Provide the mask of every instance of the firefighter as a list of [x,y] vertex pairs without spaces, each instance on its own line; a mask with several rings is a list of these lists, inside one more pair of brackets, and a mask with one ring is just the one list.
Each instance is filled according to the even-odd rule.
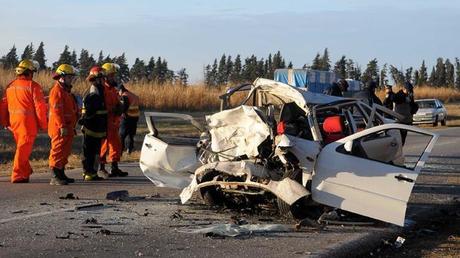
[[87,80],[92,84],[90,87],[89,92],[83,99],[82,117],[78,123],[82,125],[83,139],[83,157],[82,161],[83,169],[83,177],[85,181],[99,180],[103,179],[97,175],[97,167],[96,162],[99,158],[102,140],[107,136],[107,111],[104,99],[104,88],[103,81],[104,73],[102,68],[98,66],[94,66],[90,70]]
[[75,180],[66,176],[64,171],[65,166],[68,162],[68,158],[71,153],[73,138],[75,134],[75,128],[78,117],[78,107],[75,98],[71,93],[72,83],[76,74],[76,70],[73,66],[66,64],[60,64],[52,78],[57,81],[49,93],[49,113],[48,134],[51,139],[51,147],[49,159],[49,164],[52,176],[50,183],[52,185],[66,185],[69,183],[73,183]]
[[121,123],[119,132],[122,144],[122,153],[125,149],[125,140],[128,135],[128,142],[127,151],[129,155],[132,152],[134,147],[134,137],[136,133],[138,120],[140,115],[139,102],[139,97],[125,88],[124,85],[120,85],[119,92],[122,99],[123,107],[123,111]]
[[17,78],[7,86],[1,106],[2,126],[8,127],[12,132],[17,146],[16,150],[11,178],[11,183],[28,183],[30,176],[33,172],[29,162],[29,157],[32,151],[33,144],[37,135],[39,128],[43,130],[47,130],[47,109],[41,86],[36,82],[32,80],[34,74],[39,66],[35,61],[26,59],[21,61],[15,71]]
[[[102,66],[105,75],[104,80],[104,97],[108,113],[107,128],[107,137],[103,141],[100,156],[100,168],[98,175],[104,178],[120,176],[123,177],[128,175],[128,173],[121,170],[118,166],[122,151],[122,145],[119,133],[120,123],[122,112],[122,104],[119,97],[117,89],[120,85],[117,81],[117,75],[119,68],[118,64],[110,63],[106,63]],[[107,161],[111,162],[111,170],[109,174],[105,168]]]

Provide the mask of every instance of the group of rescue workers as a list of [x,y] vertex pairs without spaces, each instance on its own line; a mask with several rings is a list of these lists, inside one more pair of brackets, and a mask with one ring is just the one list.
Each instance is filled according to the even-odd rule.
[[[118,167],[118,163],[125,148],[125,140],[127,136],[129,141],[127,148],[128,154],[133,151],[134,138],[140,113],[138,96],[127,90],[118,78],[119,66],[113,63],[106,63],[101,66],[95,66],[91,68],[86,79],[91,84],[80,108],[79,99],[71,92],[72,84],[78,76],[77,69],[68,64],[61,64],[53,74],[53,78],[56,82],[49,92],[48,107],[45,99],[42,88],[37,82],[33,81],[34,74],[37,70],[37,64],[31,60],[22,60],[15,70],[17,78],[7,86],[0,104],[0,127],[6,127],[12,132],[16,145],[16,150],[11,177],[11,183],[28,183],[32,170],[29,161],[35,139],[40,129],[47,131],[51,141],[51,146],[49,158],[49,165],[51,172],[51,185],[65,185],[75,182],[74,178],[69,178],[65,173],[65,167],[72,150],[73,139],[77,133],[75,128],[79,123],[83,136],[82,158],[83,180],[88,181],[106,179],[110,177],[123,177],[129,175]],[[111,171],[107,171],[105,166],[107,162],[111,162]]]

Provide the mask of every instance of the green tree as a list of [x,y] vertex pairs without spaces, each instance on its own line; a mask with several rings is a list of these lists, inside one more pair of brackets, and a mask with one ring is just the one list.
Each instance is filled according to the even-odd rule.
[[227,69],[226,61],[227,59],[225,54],[223,54],[219,62],[217,74],[217,84],[219,85],[223,85],[227,83],[227,72],[226,67]]
[[437,77],[435,67],[433,67],[431,72],[430,74],[429,81],[429,85],[434,86],[436,86],[437,80],[436,75]]
[[209,81],[210,79],[210,83],[209,86],[215,86],[217,85],[218,67],[217,59],[215,59],[212,66],[211,67]]
[[[272,74],[276,69],[278,69],[285,68],[285,61],[281,55],[280,51],[277,51],[277,53],[273,55],[273,65],[271,69]],[[254,54],[250,59],[252,58],[253,60]]]
[[321,57],[319,53],[317,53],[317,54],[314,59],[313,58],[312,65],[310,67],[311,69],[316,70],[321,70],[322,65],[321,62]]
[[394,82],[397,84],[404,84],[405,80],[405,77],[403,72],[394,66],[392,65],[390,65],[390,73]]
[[144,61],[139,59],[140,58],[136,58],[134,63],[130,71],[131,79],[136,82],[138,81],[142,81],[146,76],[146,71]]
[[415,70],[414,75],[414,84],[417,86],[421,85],[419,84],[420,80],[420,74],[419,70]]
[[36,51],[33,58],[35,60],[39,63],[39,70],[43,70],[47,68],[46,65],[46,60],[44,48],[44,43],[42,42],[40,42],[39,46]]
[[373,80],[377,83],[379,83],[379,73],[378,62],[376,58],[375,58],[368,62],[366,69],[362,75],[361,77],[361,81],[366,85],[371,81]]
[[329,55],[328,48],[325,48],[322,56],[320,60],[320,70],[327,71],[329,71],[331,67]]
[[1,58],[4,60],[3,67],[6,69],[11,69],[17,67],[17,66],[19,62],[17,52],[15,45],[13,45],[13,46],[7,54],[3,57]]
[[62,53],[61,53],[59,58],[58,61],[57,61],[53,63],[53,70],[57,70],[55,69],[61,64],[72,64],[72,55],[69,50],[69,48],[66,44]]
[[438,87],[445,86],[446,84],[446,68],[442,58],[441,57],[437,59],[436,70],[436,78],[435,83],[434,85]]
[[460,60],[457,58],[455,58],[456,74],[455,87],[458,89],[460,89]]
[[69,64],[75,67],[78,67],[79,65],[77,55],[75,50],[73,50],[71,54],[71,59]]
[[155,72],[156,62],[154,57],[151,57],[146,67],[147,79],[149,81],[156,81],[157,79],[157,74],[155,74]]
[[334,72],[340,76],[340,78],[344,78],[343,79],[347,78],[347,73],[346,64],[347,64],[346,60],[346,56],[344,55],[343,55],[340,60],[337,61],[334,66]]
[[233,63],[232,58],[230,55],[227,57],[226,66],[226,70],[225,68],[226,72],[225,72],[226,74],[226,82],[228,83],[230,82],[230,78],[233,70]]
[[419,80],[417,81],[416,82],[417,85],[426,85],[428,81],[427,66],[426,68],[425,62],[423,59],[422,64],[419,70]]
[[292,69],[293,67],[293,65],[291,61],[290,61],[287,67],[288,69]]
[[410,82],[414,81],[413,80],[412,76],[413,72],[413,68],[411,67],[410,67],[406,69],[405,74],[405,81]]
[[123,81],[128,81],[130,77],[129,68],[125,54],[126,53],[122,53],[122,55],[113,58],[112,61],[112,62],[117,64],[120,66],[118,74]]
[[380,71],[380,81],[379,85],[382,86],[387,85],[388,81],[388,71],[387,64],[385,63]]
[[234,83],[240,83],[242,78],[241,77],[242,67],[241,58],[239,54],[238,54],[235,59],[233,66],[232,73],[231,71],[230,80]]
[[188,77],[189,77],[187,73],[186,74],[186,70],[187,69],[183,68],[179,70],[177,74],[178,80],[179,85],[183,86],[187,86],[188,84]]
[[21,56],[21,60],[28,59],[33,59],[35,52],[33,45],[33,43],[30,43],[30,45],[27,45],[24,50],[22,55]]
[[90,55],[88,51],[84,49],[82,49],[80,53],[80,56],[78,61],[79,63],[80,76],[84,77],[88,75],[89,73],[89,71],[96,63],[92,55]]
[[104,58],[105,60],[102,49],[99,53],[97,61],[96,65],[97,64],[98,66],[102,66],[104,62]]
[[455,68],[454,66],[448,58],[447,58],[445,62],[446,76],[446,78],[445,85],[449,87],[454,87],[455,85]]

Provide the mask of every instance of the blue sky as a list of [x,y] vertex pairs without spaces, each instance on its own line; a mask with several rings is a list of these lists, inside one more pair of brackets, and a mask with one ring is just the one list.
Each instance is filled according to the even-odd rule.
[[40,41],[44,41],[48,61],[55,61],[66,43],[78,53],[82,47],[97,55],[100,49],[112,56],[125,52],[131,65],[136,57],[144,59],[161,56],[168,60],[170,68],[177,71],[184,66],[194,82],[202,80],[203,67],[224,53],[233,56],[240,53],[243,57],[253,54],[261,58],[280,50],[283,56],[297,67],[309,62],[327,46],[334,62],[343,54],[355,60],[364,68],[370,59],[378,58],[380,66],[387,62],[400,67],[419,66],[424,58],[429,66],[440,56],[452,59],[460,56],[460,1],[450,0],[409,0],[369,1],[359,0],[279,1],[269,0],[257,1],[229,0],[149,1],[145,0],[125,1],[118,0],[40,1],[10,1],[0,0],[0,29],[1,33],[0,56],[5,54],[15,43],[21,54],[25,45],[33,42],[36,47]]

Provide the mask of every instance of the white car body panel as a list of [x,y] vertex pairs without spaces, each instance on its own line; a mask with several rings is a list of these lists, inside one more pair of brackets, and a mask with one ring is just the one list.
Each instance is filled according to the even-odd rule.
[[[398,225],[403,226],[407,204],[415,181],[430,153],[438,136],[428,131],[410,126],[399,124],[387,124],[371,128],[326,145],[321,152],[316,163],[312,184],[312,197],[316,202],[345,210]],[[367,135],[386,129],[403,129],[428,135],[432,137],[423,154],[413,170],[401,167],[338,152],[336,149],[341,145]],[[395,176],[402,176],[412,182],[396,179]]]

